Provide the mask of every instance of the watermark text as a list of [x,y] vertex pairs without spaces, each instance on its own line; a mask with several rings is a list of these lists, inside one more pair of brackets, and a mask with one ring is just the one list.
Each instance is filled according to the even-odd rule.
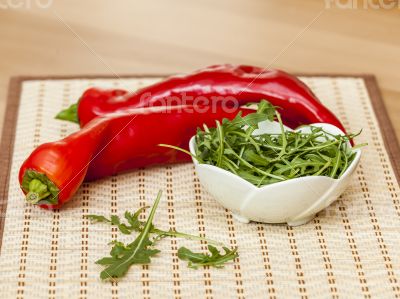
[[396,8],[400,9],[400,1],[396,0],[324,0],[326,9],[334,8],[335,7],[341,9],[376,9],[374,10],[383,9],[387,9],[387,10]]
[[53,3],[53,0],[0,0],[0,9],[5,9],[3,10],[12,9],[34,9],[32,8],[46,9],[50,8]]

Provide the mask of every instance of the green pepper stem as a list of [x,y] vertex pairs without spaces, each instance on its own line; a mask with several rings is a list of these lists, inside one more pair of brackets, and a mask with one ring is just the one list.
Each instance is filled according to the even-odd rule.
[[21,182],[21,187],[26,194],[25,198],[28,203],[33,204],[43,204],[54,205],[58,204],[58,196],[60,192],[59,188],[43,173],[41,173],[32,169],[26,169]]
[[73,122],[79,124],[79,120],[77,110],[77,103],[73,104],[69,107],[68,108],[61,111],[54,117],[57,119]]
[[26,195],[26,201],[32,204],[36,204],[41,200],[46,197],[50,195],[50,193],[46,184],[37,179],[33,179],[29,184],[29,191]]

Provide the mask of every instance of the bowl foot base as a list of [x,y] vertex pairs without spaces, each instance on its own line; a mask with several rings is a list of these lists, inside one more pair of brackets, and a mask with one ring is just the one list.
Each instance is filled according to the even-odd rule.
[[[312,215],[302,218],[291,221],[289,221],[286,223],[290,226],[298,226],[303,225],[311,221],[317,215],[313,214]],[[233,217],[236,221],[247,224],[251,221],[247,218],[243,216],[237,214],[233,214]]]
[[242,223],[248,223],[251,221],[247,218],[236,214],[233,214],[233,218],[238,221]]
[[307,223],[313,219],[314,219],[316,215],[314,214],[300,219],[297,219],[293,221],[289,221],[286,223],[290,226],[298,226],[303,225]]

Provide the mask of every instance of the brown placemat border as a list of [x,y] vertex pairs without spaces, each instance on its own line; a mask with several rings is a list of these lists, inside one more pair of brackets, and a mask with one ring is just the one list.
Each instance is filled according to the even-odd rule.
[[[24,81],[37,80],[56,80],[79,79],[109,79],[153,77],[164,77],[172,75],[170,74],[137,74],[133,75],[122,75],[117,77],[108,75],[89,75],[43,76],[24,76],[12,77],[9,84],[3,128],[0,146],[0,165],[3,165],[0,169],[0,193],[1,197],[0,204],[0,249],[2,244],[4,225],[8,198],[9,180],[11,164],[11,160],[14,146],[15,134],[22,84]],[[368,74],[317,74],[304,73],[296,75],[308,77],[332,77],[355,78],[362,78],[368,91],[371,102],[373,106],[388,153],[398,183],[400,183],[400,147],[392,124],[390,120],[377,83],[376,76]]]
[[396,134],[392,123],[389,117],[386,106],[383,100],[378,84],[376,77],[372,75],[365,75],[363,78],[370,97],[373,108],[376,116],[378,120],[380,132],[383,137],[385,146],[387,148],[390,161],[394,169],[395,174],[398,182],[400,185],[400,144]]
[[14,77],[10,79],[7,98],[5,114],[4,115],[3,127],[0,145],[0,165],[3,165],[0,168],[0,241],[0,248],[1,248],[3,237],[4,224],[6,216],[6,211],[8,199],[9,180],[11,165],[11,161],[14,145],[16,125],[17,123],[17,117],[20,101],[20,97],[23,79],[23,77]]

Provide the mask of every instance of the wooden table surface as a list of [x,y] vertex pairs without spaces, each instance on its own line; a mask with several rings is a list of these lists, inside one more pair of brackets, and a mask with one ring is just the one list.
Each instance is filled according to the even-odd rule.
[[356,8],[342,8],[346,1],[312,0],[176,0],[164,1],[102,0],[68,1],[23,0],[19,1],[1,0],[0,5],[0,119],[2,124],[9,77],[19,75],[112,74],[119,75],[140,72],[185,72],[211,64],[230,62],[285,69],[290,72],[313,73],[371,73],[376,75],[397,134],[400,138],[400,7],[389,9],[382,8],[374,9],[371,4],[365,9],[359,1]]

